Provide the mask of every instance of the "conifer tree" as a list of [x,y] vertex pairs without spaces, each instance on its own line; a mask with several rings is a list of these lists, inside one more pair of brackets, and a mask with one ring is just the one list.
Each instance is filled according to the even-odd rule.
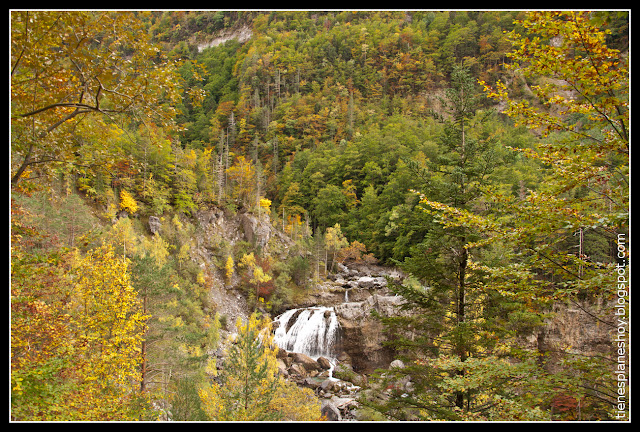
[[[221,421],[265,421],[288,420],[319,420],[321,416],[319,404],[311,391],[297,388],[296,384],[286,382],[278,373],[276,354],[278,349],[273,340],[268,320],[254,313],[245,324],[240,317],[237,322],[238,334],[229,344],[223,370],[213,383],[203,386],[199,391],[204,410],[210,420]],[[290,405],[296,405],[296,410],[290,410]]]
[[[402,285],[391,284],[392,290],[407,300],[402,309],[412,311],[411,315],[381,319],[393,336],[388,344],[403,354],[409,366],[391,371],[386,380],[397,380],[411,376],[414,387],[410,395],[402,388],[397,388],[389,402],[377,407],[387,415],[403,419],[469,419],[486,417],[474,417],[486,407],[501,405],[502,398],[511,399],[523,373],[536,366],[527,360],[514,367],[505,358],[511,352],[508,343],[512,337],[505,317],[507,308],[518,308],[517,304],[508,305],[495,293],[484,289],[483,275],[470,267],[471,243],[478,239],[479,232],[464,226],[446,226],[430,208],[422,209],[433,216],[427,234],[420,245],[414,246],[412,256],[405,260],[403,268],[414,276]],[[483,136],[477,116],[479,93],[469,72],[461,67],[455,67],[451,77],[451,85],[442,101],[448,112],[441,119],[445,124],[440,140],[443,151],[422,170],[427,184],[425,195],[473,213],[482,187],[489,183],[489,173],[502,162],[493,149],[495,145],[491,137]],[[524,418],[525,407],[518,407],[514,418]]]

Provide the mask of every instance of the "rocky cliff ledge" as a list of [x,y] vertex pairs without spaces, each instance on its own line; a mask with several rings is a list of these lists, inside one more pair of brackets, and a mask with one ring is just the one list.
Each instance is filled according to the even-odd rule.
[[402,303],[403,299],[390,293],[387,287],[387,277],[399,281],[405,277],[400,271],[394,268],[362,263],[350,263],[348,267],[343,265],[338,265],[338,273],[329,275],[329,279],[318,285],[303,307],[320,306],[333,306],[341,328],[341,343],[339,360],[343,363],[350,364],[356,373],[370,373],[379,368],[387,368],[394,357],[393,350],[382,345],[386,338],[382,323],[372,315],[373,311],[382,316],[390,316],[399,313],[398,306]]
[[363,301],[343,303],[335,307],[335,311],[342,330],[342,350],[346,361],[351,364],[354,371],[360,373],[370,373],[379,368],[387,368],[394,359],[394,351],[382,345],[386,338],[381,321],[372,315],[373,310],[381,316],[392,316],[398,313],[398,307],[403,301],[402,297],[374,294]]
[[230,40],[236,40],[241,43],[248,41],[253,36],[252,29],[248,26],[242,26],[231,29],[227,29],[210,36],[209,40],[198,43],[197,46],[198,52],[202,51],[202,50],[220,45]]

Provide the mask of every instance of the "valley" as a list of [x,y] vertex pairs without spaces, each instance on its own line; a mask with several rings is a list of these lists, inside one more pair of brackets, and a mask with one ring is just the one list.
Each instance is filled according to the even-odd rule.
[[629,11],[384,10],[380,11],[169,11],[11,10],[10,279],[11,421],[265,421],[629,421],[630,381],[630,134]]

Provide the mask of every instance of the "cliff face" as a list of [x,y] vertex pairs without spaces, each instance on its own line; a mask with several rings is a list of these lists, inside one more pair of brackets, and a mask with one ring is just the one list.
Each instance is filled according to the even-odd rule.
[[[567,354],[587,357],[600,356],[611,358],[615,353],[613,341],[615,337],[616,328],[611,321],[607,320],[608,315],[613,317],[606,306],[583,302],[569,305],[558,303],[553,306],[551,317],[531,335],[521,337],[525,348],[536,349],[545,355],[545,369],[552,373],[557,372],[561,367],[561,361]],[[372,310],[383,316],[396,316],[403,299],[397,296],[384,295],[385,289],[371,294],[364,301],[341,303],[334,308],[342,329],[342,349],[345,355],[345,360],[351,364],[356,373],[369,373],[378,368],[387,368],[396,356],[392,349],[383,346],[386,336],[381,322],[370,314]]]
[[251,312],[244,293],[239,289],[240,279],[236,271],[230,280],[226,280],[223,267],[226,259],[232,254],[236,245],[241,242],[247,242],[254,247],[260,247],[268,254],[270,240],[281,242],[285,245],[284,249],[290,244],[290,240],[276,233],[265,215],[261,217],[245,212],[235,214],[225,213],[221,208],[212,208],[199,211],[194,215],[197,221],[196,230],[194,234],[195,246],[191,251],[191,256],[210,277],[211,282],[209,295],[217,310],[220,314],[226,316],[229,328],[232,328],[238,316],[245,318],[249,316]]
[[381,322],[371,314],[372,309],[383,316],[391,316],[397,314],[397,308],[403,301],[402,297],[374,294],[364,301],[344,303],[335,307],[335,311],[340,323],[342,331],[342,349],[345,355],[345,359],[351,364],[354,371],[360,373],[370,373],[379,368],[387,368],[394,359],[394,351],[382,345],[385,340],[384,328]]
[[237,28],[225,30],[216,34],[208,41],[199,43],[197,46],[198,52],[202,51],[202,50],[220,45],[230,40],[236,40],[241,43],[243,43],[249,40],[253,34],[251,28],[248,26],[242,26]]
[[193,242],[195,246],[190,251],[191,257],[209,277],[210,281],[209,296],[217,311],[226,318],[228,330],[232,330],[238,317],[248,318],[252,311],[252,307],[247,303],[246,290],[242,289],[240,276],[237,267],[230,279],[226,279],[224,266],[228,256],[233,256],[238,249],[248,248],[247,253],[259,249],[263,255],[279,254],[274,259],[285,259],[290,258],[289,250],[294,243],[291,239],[273,227],[270,222],[267,214],[258,215],[243,211],[236,213],[226,212],[219,208],[213,207],[195,213],[195,231],[193,235]]
[[550,372],[556,372],[560,367],[560,362],[565,353],[583,356],[597,356],[612,357],[614,353],[614,342],[616,328],[613,322],[613,313],[609,306],[601,303],[597,304],[586,302],[578,302],[569,304],[555,303],[552,308],[552,316],[546,320],[544,324],[532,334],[525,337],[525,346],[530,349],[537,349],[548,357],[544,367]]
[[240,216],[226,215],[223,210],[216,208],[198,211],[195,216],[198,223],[194,234],[196,246],[192,251],[192,259],[196,260],[201,268],[211,276],[211,283],[209,293],[210,299],[219,313],[227,318],[227,325],[229,329],[235,324],[237,317],[248,318],[250,312],[245,296],[235,288],[238,282],[237,277],[225,282],[224,274],[219,263],[224,263],[225,255],[237,243],[246,239]]

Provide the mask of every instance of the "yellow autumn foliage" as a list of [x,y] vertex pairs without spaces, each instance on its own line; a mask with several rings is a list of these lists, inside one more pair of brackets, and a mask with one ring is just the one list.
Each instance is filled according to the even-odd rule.
[[232,256],[228,256],[225,266],[225,274],[227,281],[230,281],[233,275],[234,271],[234,262]]
[[264,209],[269,210],[272,203],[272,201],[266,198],[260,198],[259,202],[259,206]]
[[135,214],[138,209],[138,204],[130,193],[123,189],[120,193],[120,209],[127,211],[130,214]]
[[140,348],[148,317],[143,314],[135,291],[130,282],[128,270],[128,260],[117,257],[112,247],[103,246],[81,257],[76,256],[74,272],[76,276],[74,290],[70,298],[70,310],[76,312],[74,321],[77,328],[81,329],[85,338],[90,341],[99,341],[100,349],[83,356],[89,373],[102,381],[124,386],[139,379]]
[[[141,347],[148,317],[142,311],[137,294],[129,279],[128,260],[116,255],[112,246],[106,245],[82,254],[75,250],[65,257],[65,273],[32,284],[15,273],[15,316],[12,322],[12,417],[19,420],[82,420],[135,420],[137,415],[130,411],[130,399],[135,397],[140,385]],[[42,281],[56,289],[46,296],[30,300],[28,292],[35,293],[43,288]]]

